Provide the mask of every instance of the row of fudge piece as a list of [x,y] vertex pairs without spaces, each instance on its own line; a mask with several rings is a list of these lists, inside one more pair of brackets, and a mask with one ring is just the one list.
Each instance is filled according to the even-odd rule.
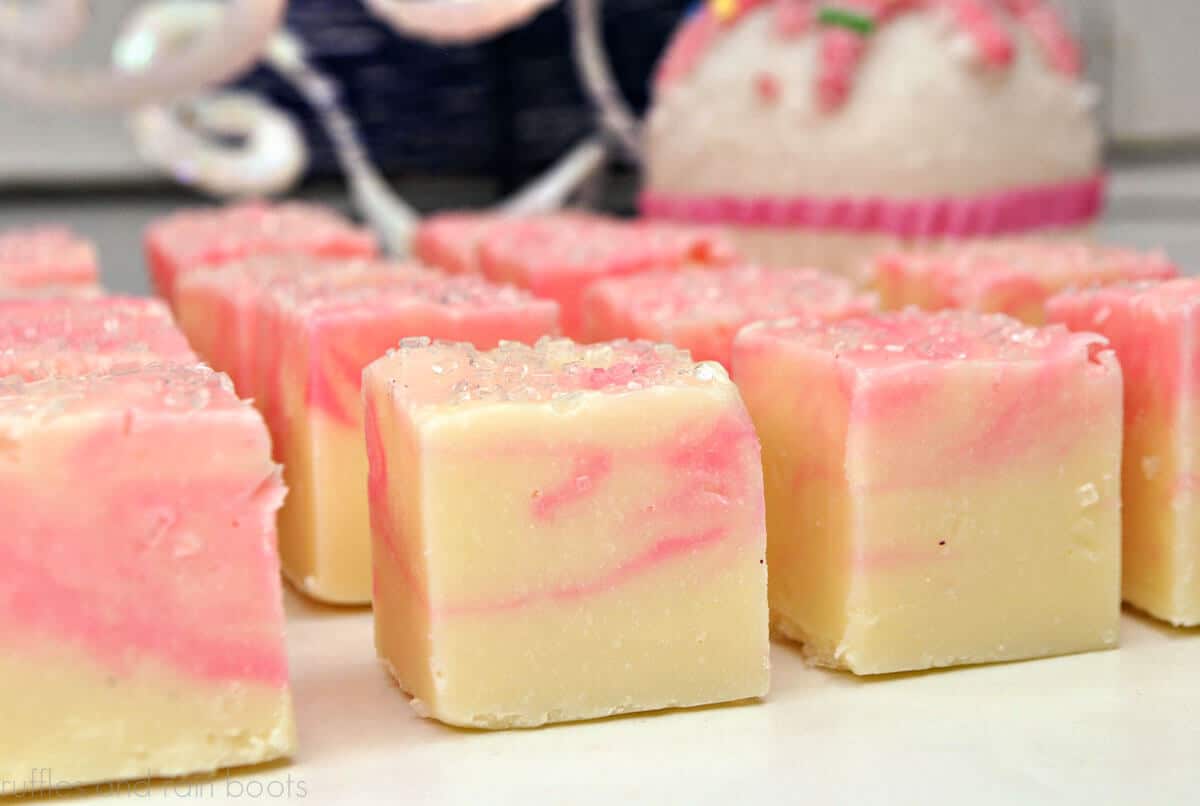
[[0,666],[6,727],[0,734],[0,777],[19,788],[46,786],[30,778],[30,770],[50,767],[60,785],[199,773],[290,756],[295,747],[274,519],[284,493],[262,418],[235,395],[228,378],[200,364],[162,302],[138,298],[65,296],[0,301],[0,508],[5,526],[0,533],[0,620],[4,623]]
[[366,368],[364,386],[378,652],[420,712],[459,726],[508,727],[761,696],[768,686],[768,620],[819,664],[872,674],[1037,657],[1115,647],[1120,612],[1122,372],[1101,338],[1056,327],[1032,328],[1005,316],[911,311],[824,322],[811,317],[749,326],[735,340],[734,384],[719,363],[696,363],[673,346],[623,341],[583,346],[562,338],[482,352],[469,345],[411,338]]
[[229,372],[241,394],[253,398],[269,426],[276,458],[283,466],[289,495],[279,516],[280,548],[285,575],[299,590],[316,599],[335,604],[359,605],[371,602],[370,530],[365,481],[367,470],[360,389],[363,368],[403,338],[423,336],[469,342],[487,350],[503,340],[531,342],[559,331],[558,305],[478,277],[452,276],[415,266],[372,260],[335,260],[293,255],[253,258],[208,271],[190,273],[177,283],[175,301],[181,325],[200,354],[215,368]]

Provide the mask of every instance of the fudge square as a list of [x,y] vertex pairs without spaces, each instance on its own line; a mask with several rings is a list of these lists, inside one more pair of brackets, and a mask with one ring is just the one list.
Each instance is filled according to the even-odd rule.
[[95,250],[92,244],[63,227],[46,226],[0,232],[0,297],[20,293],[92,294],[98,291],[98,268]]
[[39,380],[47,377],[107,372],[159,362],[193,364],[197,359],[184,336],[175,325],[166,306],[161,301],[145,298],[112,296],[87,299],[68,297],[0,300],[0,377],[16,375],[26,380]]
[[225,377],[205,368],[159,367],[25,383],[15,378],[0,379],[0,605],[0,779],[21,786],[35,769],[51,769],[55,780],[84,784],[108,780],[186,775],[289,756],[295,743],[283,634],[284,623],[273,517],[284,493],[259,414],[234,396]]
[[1020,239],[981,242],[929,251],[897,252],[881,255],[873,264],[874,283],[885,309],[896,310],[911,305],[931,310],[953,308],[977,311],[1005,313],[1032,324],[1044,324],[1046,300],[1062,290],[1141,280],[1166,279],[1178,275],[1178,268],[1160,253],[1143,253],[1128,249],[1065,241]]
[[1158,284],[1135,284],[1060,295],[1048,303],[1049,318],[1073,329],[1100,333],[1112,343],[1123,370],[1125,381],[1125,433],[1123,483],[1123,593],[1126,601],[1151,615],[1180,626],[1200,626],[1200,443],[1195,442],[1200,422],[1200,347],[1200,281],[1189,278]]
[[502,338],[531,342],[558,331],[558,306],[511,287],[492,285],[476,275],[452,276],[420,268],[381,264],[356,273],[295,278],[270,287],[260,321],[263,377],[262,402],[290,493],[279,518],[283,573],[305,594],[331,603],[362,604],[371,602],[370,526],[366,492],[367,460],[363,439],[361,385],[362,369],[403,338],[416,336],[455,339],[493,348]]
[[149,269],[156,292],[175,308],[175,287],[181,275],[256,255],[304,254],[335,258],[374,257],[378,252],[377,242],[369,232],[357,227],[330,209],[317,205],[292,202],[274,205],[253,202],[224,207],[205,208],[180,211],[151,223],[146,232],[145,245]]
[[255,361],[258,312],[262,296],[273,283],[295,276],[334,273],[353,273],[362,271],[371,262],[360,259],[326,258],[305,255],[274,255],[255,257],[233,262],[209,271],[193,272],[180,277],[176,287],[175,304],[180,326],[199,355],[214,368],[230,375],[241,396],[255,396],[258,392]]
[[777,269],[746,265],[718,271],[691,269],[675,272],[656,272],[602,280],[592,285],[585,294],[583,310],[585,340],[599,342],[623,337],[670,343],[689,350],[696,361],[717,361],[729,367],[733,341],[740,328],[753,322],[802,315],[812,315],[832,320],[873,311],[878,303],[873,294],[859,294],[847,279],[813,269]]
[[478,250],[485,237],[508,228],[521,227],[535,221],[538,226],[568,226],[572,223],[597,222],[604,221],[603,217],[580,211],[564,210],[559,212],[528,216],[519,216],[490,212],[452,211],[431,216],[420,223],[413,239],[413,255],[423,264],[456,274],[481,272]]
[[801,642],[813,661],[865,675],[1062,654],[1116,646],[1119,611],[1122,380],[1116,359],[1097,335],[1071,334],[1062,326],[1036,329],[999,314],[907,312],[827,324],[794,320],[752,325],[737,336],[733,372],[762,439],[766,482],[772,622],[779,632]]
[[510,283],[529,290],[536,295],[557,301],[561,307],[563,334],[576,339],[583,338],[582,299],[587,288],[598,279],[657,270],[673,270],[688,267],[730,266],[737,258],[732,245],[717,231],[652,223],[637,223],[595,216],[532,218],[488,233],[479,245],[479,259],[483,274],[494,281]]
[[534,348],[508,343],[488,353],[463,345],[412,339],[369,366],[363,376],[374,553],[376,645],[382,659],[421,714],[464,727],[504,728],[752,698],[766,694],[769,674],[764,510],[758,441],[738,393],[719,364],[693,364],[686,353],[665,345],[620,342],[584,348],[565,339],[543,339]]

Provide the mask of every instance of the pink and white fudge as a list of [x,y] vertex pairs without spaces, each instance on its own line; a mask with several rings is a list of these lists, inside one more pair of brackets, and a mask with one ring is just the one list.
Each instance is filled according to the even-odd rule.
[[650,273],[602,280],[590,286],[582,302],[585,341],[604,341],[622,337],[670,343],[689,350],[696,361],[719,361],[727,368],[730,364],[733,340],[742,326],[758,321],[804,315],[834,320],[873,311],[878,304],[874,295],[858,293],[848,279],[811,269],[773,269],[754,266],[743,266],[719,271],[695,270]]
[[1161,253],[1144,253],[1128,249],[1067,241],[1010,239],[923,251],[897,251],[883,254],[873,261],[871,272],[884,307],[892,311],[911,305],[930,310],[951,308],[976,311],[1005,313],[1034,325],[1046,322],[1045,305],[1049,298],[1062,290],[1134,281],[1177,277],[1179,269]]
[[531,342],[558,330],[558,306],[507,286],[495,286],[476,276],[453,276],[414,267],[379,264],[355,273],[291,278],[271,286],[259,320],[262,376],[261,404],[275,440],[276,456],[283,464],[290,493],[279,520],[284,574],[304,593],[330,603],[362,604],[371,602],[370,533],[366,488],[367,464],[362,427],[361,379],[363,368],[403,338],[421,336],[462,340],[490,348],[504,338]]
[[214,368],[230,375],[242,397],[258,395],[261,385],[257,382],[256,354],[257,320],[263,296],[272,284],[293,277],[332,273],[356,273],[371,263],[358,259],[336,259],[299,255],[272,255],[235,261],[213,270],[189,273],[180,278],[176,286],[175,305],[181,327],[197,352]]
[[528,216],[518,216],[487,212],[452,211],[431,216],[419,225],[413,239],[413,255],[422,263],[454,274],[480,273],[479,247],[485,239],[493,234],[534,224],[538,226],[559,226],[606,221],[601,216],[581,211],[564,210],[559,212]]
[[302,254],[332,258],[374,257],[378,252],[378,243],[370,233],[355,226],[332,210],[318,205],[293,202],[271,205],[259,201],[224,207],[191,209],[178,212],[153,222],[146,231],[145,242],[148,266],[156,291],[174,307],[176,283],[181,275],[258,255]]
[[1164,283],[1117,286],[1055,296],[1048,304],[1049,317],[1073,329],[1098,333],[1110,341],[1122,366],[1125,380],[1124,468],[1122,478],[1123,510],[1123,591],[1125,600],[1145,612],[1178,626],[1200,625],[1200,445],[1197,440],[1200,411],[1200,280],[1189,278]]
[[599,279],[660,270],[676,270],[689,267],[726,267],[736,262],[736,252],[719,232],[700,228],[632,222],[595,216],[562,218],[528,219],[489,233],[479,245],[479,259],[483,274],[493,281],[513,284],[560,303],[564,334],[575,339],[584,338],[583,297],[589,286]]
[[737,391],[719,364],[693,364],[687,354],[667,345],[621,342],[583,347],[564,339],[544,339],[533,348],[508,342],[487,353],[466,345],[412,339],[370,365],[364,375],[375,586],[376,645],[380,656],[420,713],[448,723],[481,728],[506,728],[745,699],[766,694],[769,673],[763,492],[758,440]]
[[273,517],[284,493],[259,414],[234,396],[225,377],[205,368],[157,367],[25,383],[16,377],[0,380],[0,711],[0,778],[11,787],[39,786],[31,770],[51,769],[55,780],[81,785],[99,781],[187,775],[289,756],[295,745]]
[[96,253],[92,244],[63,227],[47,226],[0,233],[0,296],[31,293],[38,294],[89,295],[98,292],[98,267]]
[[878,674],[964,664],[1014,660],[1113,647],[1117,643],[1120,602],[1120,488],[1122,381],[1117,361],[1100,337],[1055,327],[1031,328],[1003,315],[907,312],[831,323],[790,320],[749,326],[735,340],[733,372],[762,439],[766,485],[772,622],[779,632],[802,643],[814,662],[862,674]]
[[166,306],[161,301],[145,298],[112,296],[88,299],[69,297],[0,300],[0,377],[15,375],[27,380],[121,370],[156,363],[194,364],[197,359],[184,336],[175,325]]

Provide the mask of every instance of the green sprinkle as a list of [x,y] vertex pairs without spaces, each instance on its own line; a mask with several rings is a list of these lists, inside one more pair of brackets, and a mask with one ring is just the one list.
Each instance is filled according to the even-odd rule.
[[824,25],[845,28],[864,36],[873,33],[875,29],[875,21],[868,16],[848,10],[831,6],[823,6],[820,11],[818,17],[819,22]]

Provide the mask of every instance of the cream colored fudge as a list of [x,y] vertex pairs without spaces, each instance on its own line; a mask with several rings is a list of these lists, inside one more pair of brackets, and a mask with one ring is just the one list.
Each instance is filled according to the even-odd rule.
[[459,339],[490,348],[506,337],[531,342],[558,329],[558,306],[510,287],[493,285],[476,276],[452,276],[424,269],[381,263],[335,274],[297,276],[270,286],[258,322],[261,377],[260,402],[275,442],[276,458],[283,464],[289,495],[280,515],[280,546],[284,573],[297,588],[316,599],[339,604],[368,604],[371,600],[370,530],[366,489],[367,464],[362,427],[361,381],[363,368],[404,337],[419,336]]
[[359,259],[319,257],[301,254],[259,256],[232,262],[210,270],[186,273],[179,277],[175,287],[175,306],[181,328],[198,354],[215,369],[229,374],[241,396],[258,399],[262,389],[260,376],[266,374],[257,367],[259,326],[258,321],[264,295],[275,283],[297,277],[339,273],[352,274],[374,267],[376,263]]
[[734,374],[762,439],[766,482],[772,622],[781,634],[800,641],[815,663],[871,674],[1038,657],[1114,647],[1118,638],[1120,554],[1121,373],[1101,338],[1056,328],[1032,329],[1002,315],[909,312],[824,324],[792,320],[746,328],[735,341]]
[[1053,297],[1048,306],[1050,318],[1075,330],[1097,332],[1111,341],[1123,369],[1125,380],[1125,430],[1123,484],[1123,588],[1125,600],[1145,612],[1179,626],[1200,626],[1200,441],[1200,406],[1200,280],[1186,279],[1164,283],[1121,286]]
[[0,715],[0,780],[10,787],[40,786],[34,771],[50,770],[57,785],[184,775],[268,761],[289,755],[295,745],[273,517],[283,495],[260,416],[233,395],[227,379],[206,368],[147,368],[25,383],[14,377],[0,380]]
[[509,343],[492,352],[415,338],[369,366],[363,374],[374,552],[376,643],[380,656],[421,713],[458,726],[505,728],[760,697],[768,687],[768,639],[763,494],[758,442],[738,392],[718,364],[693,364],[687,354],[669,346],[622,342],[583,348],[569,341],[545,339],[534,348]]

